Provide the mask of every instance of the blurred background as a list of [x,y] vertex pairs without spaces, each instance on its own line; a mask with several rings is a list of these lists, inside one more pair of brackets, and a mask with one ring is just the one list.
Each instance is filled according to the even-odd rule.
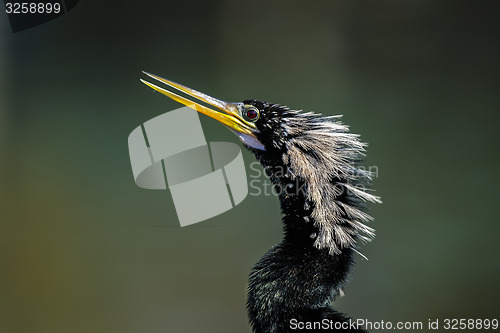
[[[82,0],[72,11],[48,23],[13,34],[3,9],[0,17],[0,332],[75,333],[100,332],[250,332],[245,310],[245,292],[248,273],[255,262],[281,238],[280,213],[276,197],[250,196],[234,209],[200,224],[180,228],[169,191],[145,191],[134,184],[127,148],[127,136],[138,124],[180,106],[138,82],[144,69],[231,102],[254,98],[327,114],[344,114],[344,121],[369,144],[366,165],[378,168],[378,176],[372,184],[385,203],[371,208],[378,237],[362,249],[370,261],[360,259],[343,298],[335,302],[335,307],[351,316],[376,321],[423,321],[448,318],[499,318],[500,269],[498,236],[499,140],[499,5],[492,1],[279,1],[275,2],[193,1],[110,1]],[[207,141],[237,141],[236,137],[215,121],[202,116]],[[243,152],[247,166],[254,160],[252,154]]]

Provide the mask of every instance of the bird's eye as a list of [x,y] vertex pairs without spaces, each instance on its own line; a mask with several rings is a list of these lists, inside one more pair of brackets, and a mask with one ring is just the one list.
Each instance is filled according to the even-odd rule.
[[243,115],[246,120],[254,122],[258,120],[259,116],[259,110],[256,108],[252,106],[247,106],[249,107],[246,107],[243,113]]

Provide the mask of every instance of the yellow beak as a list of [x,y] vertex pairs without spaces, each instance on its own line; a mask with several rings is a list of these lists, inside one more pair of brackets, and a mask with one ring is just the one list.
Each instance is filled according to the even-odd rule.
[[243,103],[231,103],[220,100],[217,99],[195,90],[174,82],[146,72],[142,72],[152,78],[180,91],[186,94],[212,106],[222,111],[221,113],[208,107],[188,99],[141,79],[142,82],[153,89],[170,98],[212,118],[217,120],[231,129],[242,134],[249,134],[253,136],[253,133],[257,131],[255,124],[244,120],[241,115]]

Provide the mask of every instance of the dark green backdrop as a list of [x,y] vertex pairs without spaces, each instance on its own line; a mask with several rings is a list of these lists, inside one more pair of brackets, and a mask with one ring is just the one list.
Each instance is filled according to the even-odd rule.
[[[335,306],[357,318],[390,321],[498,317],[500,267],[498,238],[499,140],[499,80],[498,5],[492,1],[308,1],[250,2],[110,1],[82,0],[71,12],[43,25],[13,34],[3,10],[0,17],[0,332],[12,333],[250,332],[245,313],[246,277],[252,266],[281,236],[280,214],[275,197],[251,196],[233,210],[197,225],[180,229],[169,191],[143,191],[133,183],[126,140],[131,130],[148,119],[180,106],[139,83],[143,69],[227,100],[262,99],[305,110],[344,115],[344,121],[369,144],[367,165],[379,168],[374,187],[385,203],[371,209],[378,237],[362,250],[370,261],[360,260],[344,296]],[[235,137],[212,119],[202,118],[208,141],[238,141]],[[245,151],[247,166],[254,158]]]

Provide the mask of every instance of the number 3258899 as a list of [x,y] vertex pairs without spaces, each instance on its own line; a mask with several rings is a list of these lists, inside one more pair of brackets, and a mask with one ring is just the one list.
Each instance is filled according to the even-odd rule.
[[21,3],[16,2],[12,3],[6,3],[5,5],[7,14],[50,14],[54,13],[57,14],[61,12],[61,4],[56,2],[56,3],[25,3],[27,2]]

